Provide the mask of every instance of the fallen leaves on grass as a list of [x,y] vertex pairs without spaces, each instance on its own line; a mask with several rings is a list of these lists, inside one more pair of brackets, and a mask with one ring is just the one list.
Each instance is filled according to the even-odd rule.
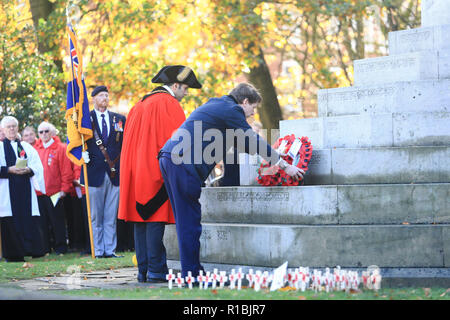
[[354,289],[350,289],[349,292],[351,294],[358,294],[362,292],[361,290]]
[[28,262],[26,262],[22,265],[23,266],[21,267],[26,269],[34,267],[34,265]]
[[293,287],[289,286],[284,287],[279,289],[278,290],[282,292],[293,291],[297,291],[297,289]]

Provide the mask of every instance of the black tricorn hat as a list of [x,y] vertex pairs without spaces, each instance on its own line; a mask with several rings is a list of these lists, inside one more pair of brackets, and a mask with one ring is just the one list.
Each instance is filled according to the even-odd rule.
[[106,86],[100,85],[102,86],[98,86],[94,88],[91,94],[91,97],[93,97],[99,93],[103,91],[108,92],[108,90]]
[[171,83],[180,83],[187,84],[191,88],[195,88],[200,89],[202,86],[197,79],[194,73],[191,68],[181,65],[175,65],[173,66],[166,66],[161,69],[158,73],[152,80],[153,83],[162,83],[166,84]]

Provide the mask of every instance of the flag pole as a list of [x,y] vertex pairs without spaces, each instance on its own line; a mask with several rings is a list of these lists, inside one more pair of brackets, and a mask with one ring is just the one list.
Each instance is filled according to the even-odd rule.
[[[92,221],[91,216],[90,200],[89,195],[88,180],[87,167],[85,162],[83,158],[83,164],[82,164],[85,181],[84,185],[86,197],[86,204],[88,220],[89,236],[90,241],[91,255],[92,259],[95,259],[95,251],[93,239]],[[71,71],[72,69],[72,85],[71,87],[72,91],[72,95],[74,110],[73,119],[76,125],[77,129],[78,129],[77,119],[76,104],[74,92],[74,86],[73,81],[76,81],[73,68],[73,62],[71,62],[72,66]],[[85,145],[84,134],[80,134],[82,142],[82,151],[85,152]],[[71,24],[68,11],[68,7],[66,5],[66,15],[68,24]],[[69,53],[70,51],[70,35],[69,37]]]
[[[87,167],[85,162],[83,160],[83,169],[85,180],[85,184],[86,202],[88,218],[89,232],[90,239],[91,255],[92,259],[95,259],[95,251],[93,239],[93,235],[92,224],[91,215],[90,200],[89,195],[88,180]],[[82,149],[84,153],[85,151],[85,145],[84,136],[82,133],[81,137],[82,139]]]

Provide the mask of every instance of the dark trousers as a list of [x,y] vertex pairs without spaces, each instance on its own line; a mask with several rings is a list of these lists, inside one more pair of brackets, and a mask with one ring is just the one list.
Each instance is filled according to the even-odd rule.
[[117,222],[116,226],[117,230],[117,244],[116,251],[133,251],[135,247],[134,244],[134,228],[133,223],[118,219]]
[[11,262],[24,261],[24,257],[26,254],[24,247],[24,239],[22,233],[18,231],[14,217],[4,217],[0,219],[1,236],[2,248],[2,257]]
[[84,231],[84,213],[82,207],[81,199],[75,196],[67,195],[63,199],[63,204],[65,216],[67,224],[67,235],[69,244],[69,248],[75,250],[83,250],[85,245],[84,243],[85,239]]
[[60,199],[54,207],[50,197],[45,195],[38,196],[38,203],[41,216],[42,229],[44,238],[44,244],[48,253],[52,247],[57,254],[62,254],[67,252],[66,228],[63,201]]
[[87,254],[91,254],[91,244],[90,239],[89,222],[87,206],[86,199],[86,195],[84,194],[83,193],[81,201],[83,214],[82,213],[83,236],[83,253]]
[[201,206],[199,201],[202,183],[199,178],[193,175],[182,165],[174,165],[168,154],[162,154],[159,160],[161,171],[169,198],[174,212],[182,272],[183,277],[188,276],[188,271],[192,271],[192,276],[197,276],[199,271],[204,269],[200,263],[200,238],[202,230],[201,221]]
[[168,272],[166,260],[166,250],[163,243],[163,239],[165,228],[165,223],[161,222],[143,222],[134,224],[134,232],[136,256],[138,264],[138,270],[140,274],[149,278],[165,279],[165,277]]

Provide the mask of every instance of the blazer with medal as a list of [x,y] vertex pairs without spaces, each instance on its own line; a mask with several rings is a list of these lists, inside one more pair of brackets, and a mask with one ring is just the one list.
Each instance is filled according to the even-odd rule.
[[[110,126],[109,127],[109,134],[106,142],[102,140],[101,133],[101,129],[98,125],[97,116],[93,109],[90,113],[93,130],[97,131],[99,139],[105,148],[110,160],[114,163],[115,174],[111,175],[111,170],[109,165],[98,144],[95,132],[94,137],[86,141],[88,151],[90,160],[87,166],[88,182],[89,186],[98,187],[102,185],[106,172],[110,178],[113,185],[118,187],[120,179],[120,155],[122,147],[123,135],[123,130],[125,126],[126,117],[122,115],[108,110]],[[84,171],[81,169],[80,183],[84,185]]]

